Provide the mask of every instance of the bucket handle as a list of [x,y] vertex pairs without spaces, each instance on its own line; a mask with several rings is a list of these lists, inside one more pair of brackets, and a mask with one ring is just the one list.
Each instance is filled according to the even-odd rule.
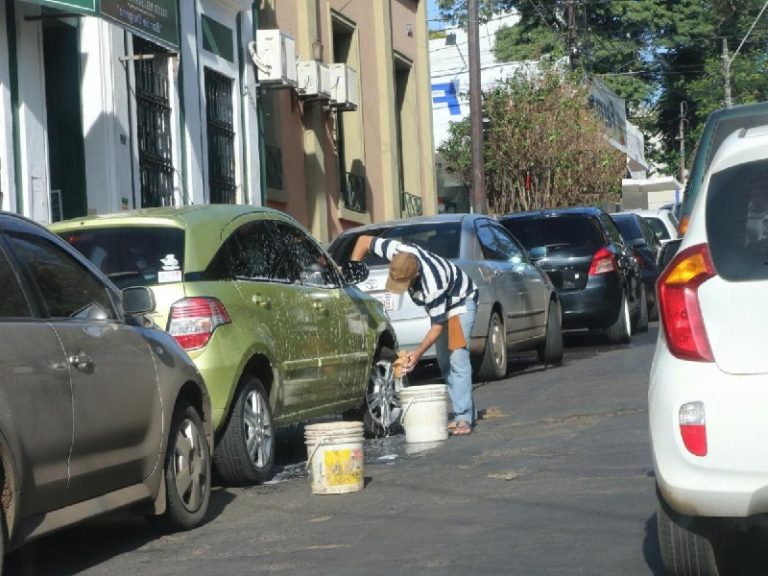
[[415,399],[411,399],[403,410],[400,416],[400,417],[401,422],[403,422],[407,413],[412,405],[415,403]]
[[306,470],[311,473],[311,463],[317,451],[321,446],[325,445],[325,439],[320,439],[313,449],[307,460],[306,465]]

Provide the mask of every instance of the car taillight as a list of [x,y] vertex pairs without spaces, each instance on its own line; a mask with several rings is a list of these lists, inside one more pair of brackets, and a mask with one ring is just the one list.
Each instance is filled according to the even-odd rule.
[[606,247],[601,247],[594,255],[588,272],[589,276],[592,276],[614,271],[616,267],[615,259],[613,253]]
[[676,256],[663,272],[657,284],[660,315],[669,349],[674,356],[682,359],[706,362],[713,362],[713,356],[704,324],[697,290],[701,284],[716,274],[706,244],[700,244],[686,249]]
[[687,450],[692,454],[698,456],[706,456],[708,449],[707,445],[706,424],[703,402],[697,401],[687,403],[682,405],[679,411],[679,425],[682,439]]
[[181,300],[175,303],[170,310],[168,331],[186,351],[203,347],[207,344],[216,327],[231,322],[230,318],[223,304],[216,298],[195,297]]

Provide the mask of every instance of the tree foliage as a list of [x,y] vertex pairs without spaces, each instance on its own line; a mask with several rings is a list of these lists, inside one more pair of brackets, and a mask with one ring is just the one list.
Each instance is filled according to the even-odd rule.
[[[487,123],[484,138],[484,155],[487,200],[490,212],[499,214],[515,211],[584,204],[598,205],[619,199],[621,177],[625,170],[626,158],[610,145],[605,137],[605,127],[587,107],[587,93],[583,83],[554,69],[547,69],[534,75],[522,72],[483,94],[483,110]],[[448,138],[439,150],[449,168],[467,182],[471,180],[471,154],[470,119],[451,125]]]
[[[669,166],[670,171],[677,171],[681,102],[684,112],[685,148],[690,152],[710,111],[724,106],[723,39],[727,44],[732,59],[731,90],[734,104],[768,100],[768,83],[766,47],[768,40],[768,10],[756,21],[765,0],[479,0],[483,15],[513,9],[520,15],[520,22],[497,33],[495,52],[500,62],[536,59],[548,54],[557,57],[567,55],[574,49],[580,72],[596,76],[626,101],[628,118],[642,129],[646,136],[646,156]],[[437,0],[441,17],[453,24],[465,24],[466,0]],[[575,8],[575,18],[567,19],[570,5]],[[737,56],[733,54],[745,38]]]

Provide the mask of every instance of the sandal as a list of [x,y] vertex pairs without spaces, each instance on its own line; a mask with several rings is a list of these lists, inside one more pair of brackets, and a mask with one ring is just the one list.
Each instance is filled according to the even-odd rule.
[[457,435],[455,436],[464,435],[468,435],[472,433],[472,429],[471,425],[467,422],[463,420],[455,423],[453,428],[449,427],[451,435]]

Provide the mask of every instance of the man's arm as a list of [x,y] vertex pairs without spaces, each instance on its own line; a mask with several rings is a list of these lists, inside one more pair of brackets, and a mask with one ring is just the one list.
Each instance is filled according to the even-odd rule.
[[361,235],[357,239],[351,255],[349,259],[353,261],[359,261],[363,259],[366,254],[370,249],[371,244],[373,240],[373,236],[365,235]]
[[423,354],[438,340],[444,328],[444,324],[432,324],[430,329],[417,349],[408,353],[408,362],[404,368],[405,372],[407,373],[413,370]]

